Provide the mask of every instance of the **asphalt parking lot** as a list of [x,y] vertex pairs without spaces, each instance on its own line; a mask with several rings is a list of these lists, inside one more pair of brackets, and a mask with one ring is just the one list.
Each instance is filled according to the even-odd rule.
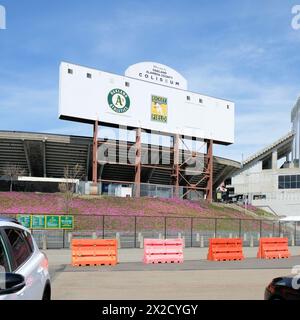
[[52,281],[52,298],[57,300],[76,299],[98,299],[102,300],[117,299],[222,299],[233,299],[252,300],[263,299],[264,289],[271,279],[278,276],[290,274],[293,266],[300,264],[300,247],[289,248],[293,256],[289,259],[267,260],[256,259],[257,248],[245,248],[244,252],[246,259],[242,261],[212,262],[206,260],[207,249],[193,248],[185,249],[185,260],[183,264],[167,264],[145,265],[140,261],[143,254],[143,249],[119,249],[119,264],[115,266],[83,267],[71,267],[71,250],[47,250]]

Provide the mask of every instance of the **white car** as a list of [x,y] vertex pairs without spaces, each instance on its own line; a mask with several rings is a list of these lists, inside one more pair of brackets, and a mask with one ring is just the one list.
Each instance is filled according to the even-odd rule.
[[0,300],[50,300],[51,296],[51,292],[50,277],[48,267],[48,260],[45,254],[40,251],[29,230],[21,225],[14,219],[0,217]]

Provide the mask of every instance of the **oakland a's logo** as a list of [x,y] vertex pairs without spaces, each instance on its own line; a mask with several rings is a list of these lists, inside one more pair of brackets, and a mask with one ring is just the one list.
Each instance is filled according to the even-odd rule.
[[108,103],[111,109],[116,112],[119,113],[123,113],[127,111],[129,109],[130,105],[130,101],[129,97],[126,92],[120,89],[114,89],[110,91],[108,95]]

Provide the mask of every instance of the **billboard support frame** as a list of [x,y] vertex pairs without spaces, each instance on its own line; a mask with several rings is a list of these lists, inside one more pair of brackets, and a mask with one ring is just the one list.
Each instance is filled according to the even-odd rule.
[[179,178],[180,171],[179,173],[180,168],[179,161],[179,138],[180,140],[179,134],[176,134],[174,138],[174,160],[173,169],[173,173],[175,188],[175,197],[178,198],[180,197],[179,192]]
[[[166,167],[158,165],[152,165],[142,164],[142,150],[143,150],[141,138],[142,138],[141,132],[142,128],[135,128],[135,164],[129,163],[108,162],[111,164],[117,164],[130,166],[134,166],[135,173],[133,181],[129,181],[105,179],[100,178],[95,180],[98,182],[102,182],[132,184],[134,187],[134,197],[139,198],[141,194],[141,174],[143,168],[148,168],[153,170],[157,169],[172,170],[172,174],[174,190],[173,197],[180,198],[185,198],[187,194],[192,191],[200,193],[200,191],[204,192],[206,201],[211,202],[213,201],[213,139],[204,139],[204,144],[206,144],[206,154],[204,154],[204,159],[206,164],[202,172],[202,176],[197,182],[192,184],[183,173],[185,169],[184,166],[187,162],[187,161],[195,156],[195,152],[191,150],[187,150],[192,154],[184,162],[180,161],[180,155],[179,144],[181,139],[184,142],[179,134],[175,135],[173,145],[173,151],[171,148],[171,153],[173,153],[173,163],[170,167]],[[94,144],[96,140],[97,147],[102,144],[97,140],[98,129],[97,120],[94,125]],[[93,164],[98,163],[97,155],[93,151]],[[93,178],[97,177],[97,166],[93,166]],[[183,187],[187,190],[180,196],[180,187]],[[201,183],[206,180],[206,186],[200,186]],[[185,181],[185,185],[180,184],[181,181]],[[196,176],[198,171],[193,171]],[[98,162],[102,164],[102,161]]]
[[207,175],[208,179],[207,183],[206,196],[207,201],[211,203],[213,199],[213,140],[211,139],[207,141]]
[[141,128],[137,128],[136,131],[136,138],[135,149],[136,147],[135,154],[135,197],[138,198],[140,197],[140,193],[141,175],[141,156],[142,152],[141,143]]
[[98,126],[99,124],[97,119],[94,123],[93,128],[93,157],[92,174],[92,178],[93,184],[97,184],[98,180],[98,172],[97,168],[98,166],[97,158],[98,140]]

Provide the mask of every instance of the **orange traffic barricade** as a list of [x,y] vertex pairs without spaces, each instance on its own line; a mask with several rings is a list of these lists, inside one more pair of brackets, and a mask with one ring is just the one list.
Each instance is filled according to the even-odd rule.
[[215,261],[223,261],[240,260],[244,259],[242,244],[242,239],[240,238],[213,238],[209,239],[209,249],[207,257],[208,260]]
[[257,258],[264,259],[272,259],[289,258],[291,255],[289,251],[288,244],[288,238],[277,238],[271,237],[273,238],[260,238],[258,254],[257,252]]
[[87,266],[110,265],[115,265],[118,263],[118,259],[117,248],[118,248],[117,239],[72,239],[72,245],[71,243],[72,253],[72,266]]
[[143,262],[147,264],[156,263],[183,263],[183,239],[179,238],[180,239],[144,239],[144,253]]

